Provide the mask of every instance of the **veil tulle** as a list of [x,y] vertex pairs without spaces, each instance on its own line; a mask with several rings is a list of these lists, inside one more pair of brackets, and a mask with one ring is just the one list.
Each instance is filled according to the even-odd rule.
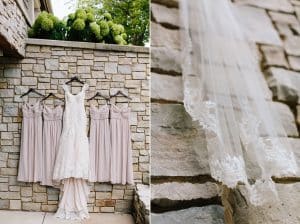
[[[248,190],[249,199],[253,205],[261,205],[277,198],[277,192],[271,176],[281,177],[295,175],[297,171],[297,165],[292,151],[287,140],[287,134],[282,125],[278,126],[278,115],[271,108],[265,93],[255,44],[248,41],[238,23],[238,18],[235,18],[233,4],[227,0],[180,0],[181,26],[181,39],[182,65],[184,88],[184,106],[193,119],[198,121],[200,126],[205,129],[207,145],[209,156],[209,163],[212,177],[231,188],[236,187],[238,183],[245,184]],[[251,181],[247,169],[247,160],[259,167],[260,174]]]

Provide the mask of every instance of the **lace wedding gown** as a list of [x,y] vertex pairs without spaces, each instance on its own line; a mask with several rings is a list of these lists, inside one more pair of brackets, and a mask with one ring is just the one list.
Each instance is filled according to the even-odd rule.
[[63,119],[63,128],[59,143],[54,169],[53,180],[62,182],[59,207],[56,213],[56,217],[68,219],[81,219],[88,218],[87,199],[88,201],[89,188],[87,184],[87,180],[89,175],[89,145],[86,130],[87,119],[84,105],[85,91],[88,87],[86,83],[78,94],[74,95],[70,93],[69,86],[65,85],[62,87],[65,91],[65,109]]

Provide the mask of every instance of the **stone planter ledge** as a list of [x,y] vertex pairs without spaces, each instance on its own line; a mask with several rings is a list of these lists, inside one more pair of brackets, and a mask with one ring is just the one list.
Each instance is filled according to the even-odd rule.
[[55,46],[60,47],[81,48],[79,49],[93,49],[100,50],[115,51],[130,52],[145,53],[149,53],[149,48],[140,46],[132,46],[126,45],[126,46],[111,44],[94,43],[90,42],[86,42],[68,41],[53,40],[45,39],[41,39],[27,38],[26,40],[26,44],[33,45],[34,45]]

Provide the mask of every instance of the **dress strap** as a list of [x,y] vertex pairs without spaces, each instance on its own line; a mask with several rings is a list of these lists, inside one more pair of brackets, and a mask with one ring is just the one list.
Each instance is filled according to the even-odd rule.
[[63,83],[62,88],[63,88],[65,92],[69,92],[69,90],[70,90],[68,85],[64,84]]
[[82,91],[86,91],[89,87],[89,85],[85,83],[82,88]]

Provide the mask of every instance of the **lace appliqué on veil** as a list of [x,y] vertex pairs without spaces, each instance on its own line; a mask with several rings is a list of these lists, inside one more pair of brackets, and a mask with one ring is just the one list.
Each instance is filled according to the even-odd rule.
[[221,133],[218,125],[217,114],[217,106],[215,102],[211,101],[203,101],[201,104],[199,113],[197,115],[197,120],[202,128],[207,132],[207,136],[208,138],[212,137],[216,137],[220,138],[221,137]]
[[261,177],[252,185],[246,182],[247,193],[249,200],[253,205],[258,206],[269,204],[272,204],[278,202],[278,194],[276,189],[275,184],[271,177],[272,176],[280,176],[295,175],[297,171],[297,165],[293,153],[286,149],[283,144],[278,137],[274,138],[270,137],[260,137],[259,129],[261,122],[253,115],[247,115],[248,119],[242,119],[240,126],[240,137],[243,144],[246,150],[250,154],[256,154],[257,162],[260,167],[262,171]]
[[265,159],[266,169],[274,176],[279,176],[283,177],[284,176],[291,176],[296,175],[298,168],[294,155],[294,153],[286,149],[287,146],[286,146],[281,142],[279,138],[266,138],[262,140],[261,139],[263,147],[263,151],[265,155]]
[[223,160],[211,158],[209,163],[212,177],[221,182],[222,182],[230,188],[235,188],[238,182],[245,183],[247,182],[247,176],[245,170],[245,166],[243,158],[240,156],[234,156],[226,154],[222,159]]
[[243,117],[240,123],[240,137],[243,144],[246,148],[247,149],[248,149],[247,146],[249,146],[251,144],[256,142],[257,138],[258,135],[259,137],[259,127],[261,123],[256,117],[257,116],[252,115],[248,114],[250,115],[247,115],[247,118]]
[[263,158],[263,161],[260,161],[260,165],[262,170],[268,174],[263,173],[263,177],[279,176],[296,175],[297,169],[297,165],[293,153],[285,148],[289,148],[289,146],[283,144],[279,137],[260,137],[259,128],[261,122],[253,115],[247,115],[248,119],[242,119],[240,126],[240,137],[243,144],[246,150],[250,153],[256,153],[256,158]]
[[247,183],[246,186],[248,198],[251,203],[252,204],[256,206],[266,205],[267,204],[271,205],[274,203],[278,202],[278,194],[276,189],[275,184],[271,178],[267,179],[264,179],[256,180],[255,184],[251,185]]
[[[210,168],[212,177],[221,182],[232,188],[236,187],[237,183],[240,182],[245,183],[247,180],[247,176],[245,170],[245,165],[242,156],[235,156],[227,154],[224,150],[224,154],[222,156],[218,155],[211,155],[209,161]],[[218,144],[222,143],[221,132],[218,122],[217,115],[217,104],[212,101],[202,101],[200,109],[197,119],[202,128],[205,130],[208,143],[210,145],[213,147],[219,147]]]

